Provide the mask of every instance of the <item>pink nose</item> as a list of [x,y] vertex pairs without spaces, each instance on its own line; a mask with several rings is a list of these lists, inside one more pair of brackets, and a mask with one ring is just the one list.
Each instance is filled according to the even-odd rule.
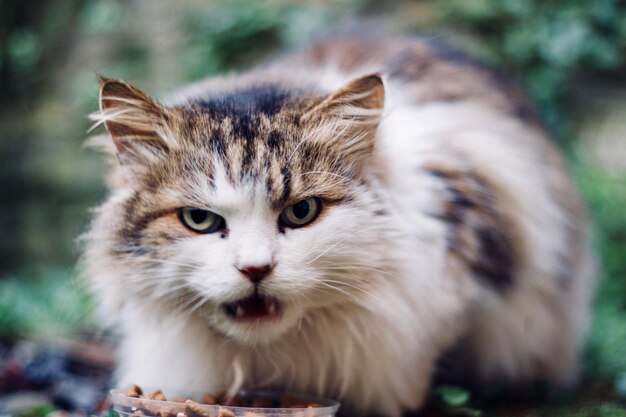
[[263,265],[253,265],[240,268],[236,268],[248,279],[254,283],[258,283],[265,279],[273,269],[273,265],[267,264]]

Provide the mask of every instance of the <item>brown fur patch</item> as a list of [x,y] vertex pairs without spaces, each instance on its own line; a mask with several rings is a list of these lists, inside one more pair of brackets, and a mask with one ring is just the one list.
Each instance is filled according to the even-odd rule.
[[446,193],[443,212],[438,216],[449,224],[448,237],[449,251],[450,255],[460,258],[469,268],[479,281],[501,291],[505,290],[514,284],[515,262],[517,256],[513,241],[514,230],[500,210],[494,193],[486,180],[475,172],[458,170],[442,166],[430,166],[431,173],[443,179],[446,187]]

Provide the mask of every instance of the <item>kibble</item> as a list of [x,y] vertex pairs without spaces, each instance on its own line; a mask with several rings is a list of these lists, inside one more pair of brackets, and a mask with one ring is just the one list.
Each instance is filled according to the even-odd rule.
[[220,409],[219,408],[218,417],[235,417],[235,414],[230,410],[226,408],[222,407]]
[[188,417],[211,417],[209,411],[204,408],[201,404],[196,402],[192,400],[185,401],[185,412]]
[[137,398],[143,395],[143,393],[141,389],[138,385],[134,384],[131,384],[128,389],[126,393],[126,395],[130,397]]
[[[156,390],[144,395],[142,388],[135,384],[131,384],[125,393],[128,397],[140,399],[140,406],[131,410],[132,416],[141,417],[147,416],[162,417],[236,417],[235,413],[226,407],[283,408],[313,408],[322,406],[315,403],[305,403],[301,399],[286,395],[276,401],[261,397],[249,398],[242,396],[229,397],[223,392],[206,392],[201,397],[201,402],[197,402],[185,397],[179,397],[168,400],[161,390]],[[205,406],[208,405],[220,405],[217,416],[213,415]],[[248,411],[244,417],[265,417],[263,413]],[[180,410],[184,403],[184,411]]]

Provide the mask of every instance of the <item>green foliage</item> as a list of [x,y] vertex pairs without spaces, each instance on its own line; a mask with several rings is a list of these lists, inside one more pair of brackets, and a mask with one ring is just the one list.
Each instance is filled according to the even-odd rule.
[[537,104],[541,114],[550,127],[562,138],[569,132],[567,98],[579,79],[617,71],[624,65],[626,57],[626,4],[625,0],[579,0],[573,1],[543,0],[453,0],[444,2],[431,0],[431,5],[438,13],[438,22],[457,31],[472,34],[479,45],[475,49],[486,59],[494,64],[518,75]]
[[626,372],[626,300],[624,296],[626,292],[626,239],[626,189],[626,176],[615,177],[600,171],[578,165],[576,171],[576,177],[587,199],[590,211],[594,219],[596,248],[603,277],[603,281],[597,290],[596,305],[588,346],[586,353],[585,370],[588,375],[614,375],[620,372]]
[[[600,405],[597,410],[598,417],[626,417],[626,409],[624,406],[617,403],[606,403]],[[585,414],[586,416],[590,414]]]
[[41,54],[41,46],[39,38],[35,32],[27,29],[20,29],[22,30],[17,30],[11,34],[8,40],[6,53],[8,61],[12,63],[13,67],[20,72],[28,71],[32,70],[37,63]]
[[443,407],[443,411],[446,415],[470,417],[479,417],[483,415],[482,411],[477,409],[472,408],[469,406],[470,400],[470,393],[466,390],[462,388],[454,386],[445,385],[436,388],[436,396]]
[[606,402],[598,401],[598,402],[585,405],[586,406],[574,405],[563,407],[552,407],[548,409],[540,411],[531,415],[535,415],[539,417],[622,417],[626,417],[626,409],[618,403],[612,402]]
[[11,333],[47,335],[71,334],[76,331],[93,325],[89,313],[93,310],[91,300],[81,282],[77,280],[69,270],[62,268],[29,268],[0,280],[0,331],[4,333]]
[[80,28],[85,33],[95,34],[98,33],[110,33],[117,29],[122,21],[123,7],[118,1],[112,0],[96,0],[86,2],[80,11],[78,18]]
[[114,410],[112,409],[111,409],[104,411],[101,417],[120,417],[120,414]]
[[281,46],[293,44],[313,35],[319,35],[323,27],[337,21],[338,17],[347,11],[354,13],[366,5],[364,0],[348,0],[327,3],[322,7],[312,2],[301,3],[284,1],[254,2],[242,0],[220,1],[201,9],[191,9],[183,14],[185,33],[185,52],[183,56],[184,70],[187,79],[200,79],[212,73],[237,68],[258,61],[270,52]]
[[626,173],[617,177],[590,169],[579,167],[577,179],[587,199],[589,207],[595,221],[595,230],[597,245],[597,251],[601,260],[600,265],[604,273],[605,279],[599,290],[599,299],[626,312],[626,262],[626,210],[623,209],[626,205]]
[[[217,7],[191,11],[185,15],[185,26],[188,46],[185,56],[185,68],[187,79],[198,79],[212,73],[241,65],[252,60],[261,53],[269,50],[278,45],[280,28],[284,25],[284,14],[281,9],[266,7],[264,3],[235,1],[231,3],[225,3]],[[248,47],[253,42],[256,48]]]
[[467,404],[470,398],[469,392],[461,388],[453,386],[441,386],[437,388],[437,392],[441,398],[442,402],[448,406],[457,407],[463,406]]
[[37,406],[21,411],[13,416],[15,417],[45,417],[54,412],[58,410],[52,404],[43,404],[38,406]]
[[619,373],[615,380],[615,388],[616,392],[621,399],[626,399],[626,371],[621,371],[623,372]]

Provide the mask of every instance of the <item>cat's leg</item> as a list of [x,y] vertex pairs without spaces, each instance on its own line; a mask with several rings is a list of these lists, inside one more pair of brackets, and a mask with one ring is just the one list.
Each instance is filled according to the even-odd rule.
[[181,317],[157,318],[152,312],[134,313],[127,312],[125,322],[122,327],[125,334],[118,347],[119,364],[115,375],[116,385],[122,387],[132,383],[148,388],[156,388],[180,390],[180,394],[197,391],[204,391],[224,388],[218,385],[221,380],[221,367],[216,365],[214,350],[215,342],[205,325]]

